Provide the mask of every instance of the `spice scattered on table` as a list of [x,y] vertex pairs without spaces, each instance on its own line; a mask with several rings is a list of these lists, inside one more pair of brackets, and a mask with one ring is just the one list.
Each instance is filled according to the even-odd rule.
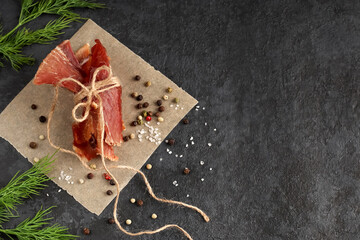
[[136,203],[136,199],[135,198],[131,198],[130,201],[132,204]]
[[152,219],[157,219],[157,214],[153,213],[151,216]]
[[189,124],[189,119],[185,118],[184,120],[183,118],[183,124]]
[[115,222],[116,221],[112,218],[109,218],[107,222],[110,224],[114,224]]
[[95,170],[97,168],[96,164],[93,163],[89,165],[90,168]]
[[144,106],[140,103],[136,105],[137,110],[138,109],[140,109]]
[[45,116],[40,116],[39,119],[40,122],[45,123],[47,119]]
[[174,182],[173,180],[173,185],[177,187],[178,186],[178,182],[175,180]]
[[214,131],[217,131],[216,127],[215,129],[214,127]]
[[37,109],[37,105],[33,104],[31,105],[31,109],[33,109],[33,110]]
[[142,95],[138,95],[136,98],[137,101],[139,101],[143,100],[143,96]]
[[181,102],[180,101],[180,99],[178,98],[174,98],[174,102],[177,103]]
[[151,164],[147,164],[146,167],[146,169],[150,170],[151,168],[152,170],[152,165]]
[[133,78],[138,81],[141,79],[141,76],[137,75]]
[[201,178],[202,183],[204,180],[204,178]]
[[94,175],[93,173],[88,173],[87,176],[88,179],[93,179]]
[[111,178],[109,174],[108,173],[104,173],[103,175],[105,179],[109,181],[110,179],[111,181]]
[[152,84],[151,81],[147,81],[145,84],[146,87],[152,86],[150,85]]
[[164,100],[168,100],[169,97],[166,95],[164,95],[163,98]]
[[160,106],[158,109],[159,112],[164,112],[165,111],[165,107],[164,106]]
[[67,174],[62,170],[60,173],[60,175],[58,179],[60,180],[64,180],[69,184],[73,184],[72,180],[71,182],[72,176]]
[[131,124],[131,126],[137,126],[138,124],[138,122],[137,121],[133,121]]
[[162,101],[161,100],[157,100],[156,104],[159,106],[163,105],[162,104]]
[[85,182],[84,179],[79,179],[79,183],[82,184]]
[[168,139],[168,143],[167,141],[168,145],[173,146],[175,143],[175,139],[172,138]]
[[209,170],[212,171],[214,169],[210,167]]
[[110,190],[107,190],[106,194],[108,195],[112,195],[114,193]]
[[144,204],[143,200],[138,199],[136,202],[137,206],[142,206]]
[[89,228],[84,228],[83,230],[83,234],[86,235],[90,235],[91,232]]
[[132,223],[133,222],[129,219],[128,218],[125,222],[127,225],[131,225]]
[[170,93],[174,90],[170,87],[168,87],[167,90],[168,93]]
[[187,175],[190,173],[190,169],[188,168],[184,168],[183,172],[186,176]]
[[42,140],[46,139],[45,138],[45,136],[43,135],[39,135],[39,139]]
[[124,142],[126,142],[130,139],[129,138],[128,136],[124,136],[123,138]]
[[200,161],[200,165],[204,165],[204,161]]
[[40,159],[36,157],[35,156],[33,160],[35,163],[39,162]]
[[29,147],[33,149],[37,148],[37,143],[34,142],[30,142]]
[[111,179],[109,182],[110,185],[116,185],[116,183],[114,179]]
[[213,145],[210,143],[206,144],[210,147]]
[[[134,139],[135,138],[135,134],[133,133],[132,133],[129,135],[130,139]],[[141,117],[141,116],[140,115],[140,117]]]
[[162,117],[158,117],[158,119],[156,119],[160,122],[163,122],[164,120],[164,118]]
[[148,122],[152,120],[151,116],[147,116],[146,118],[146,122],[147,120]]
[[149,103],[148,102],[144,102],[142,106],[143,108],[147,108],[149,105]]
[[135,98],[139,96],[138,92],[133,92],[132,94],[131,92],[131,97]]

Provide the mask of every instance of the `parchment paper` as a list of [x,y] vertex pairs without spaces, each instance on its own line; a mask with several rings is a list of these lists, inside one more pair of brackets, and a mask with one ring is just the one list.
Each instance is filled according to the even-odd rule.
[[[144,128],[147,133],[148,129],[142,126],[133,127],[129,125],[141,111],[135,108],[137,102],[129,95],[135,91],[141,93],[144,97],[144,101],[151,103],[147,110],[155,113],[157,108],[154,103],[165,94],[169,96],[169,101],[162,101],[166,109],[162,114],[165,121],[158,125],[155,120],[151,120],[151,125],[159,129],[163,140],[197,102],[196,100],[170,80],[130,50],[107,32],[89,19],[70,40],[74,51],[87,42],[94,46],[94,40],[98,38],[104,44],[111,59],[111,64],[114,74],[119,77],[123,87],[122,103],[123,109],[123,117],[126,128],[123,135],[128,135]],[[8,141],[26,158],[32,163],[34,157],[40,158],[48,154],[54,153],[55,149],[50,146],[47,140],[39,140],[39,135],[46,135],[46,124],[39,121],[41,115],[48,116],[53,95],[54,87],[50,85],[35,86],[31,81],[0,114],[0,136]],[[77,158],[69,154],[63,153],[57,153],[53,171],[48,176],[54,178],[54,182],[71,195],[89,211],[99,215],[112,200],[115,196],[116,188],[112,186],[102,177],[103,171],[96,171],[94,179],[88,180],[86,176],[89,171],[83,167]],[[51,135],[55,144],[67,149],[71,149],[73,140],[71,126],[72,122],[71,111],[74,105],[73,100],[73,94],[66,90],[60,90],[59,103],[56,109],[51,126]],[[124,143],[119,147],[114,147],[115,153],[119,158],[119,162],[111,163],[107,160],[108,164],[116,164],[129,165],[139,170],[159,145],[146,140],[144,135],[142,143],[136,138]],[[112,171],[119,181],[122,190],[134,175],[131,171],[117,169]],[[28,144],[32,141],[37,142],[39,146],[35,149],[31,149]],[[60,179],[62,170],[64,175],[72,177],[68,181]],[[176,97],[180,99],[179,108],[175,110],[177,104],[171,101]],[[99,159],[94,159],[89,163],[94,163],[98,166],[102,166]],[[141,75],[141,81],[133,81],[135,75]],[[146,81],[152,81],[151,87],[143,87]],[[106,191],[110,189],[115,193],[110,196],[106,195]],[[174,88],[172,93],[165,93],[168,87]],[[39,107],[35,110],[30,108],[31,104],[35,104]],[[85,179],[85,184],[79,184],[78,179]]]

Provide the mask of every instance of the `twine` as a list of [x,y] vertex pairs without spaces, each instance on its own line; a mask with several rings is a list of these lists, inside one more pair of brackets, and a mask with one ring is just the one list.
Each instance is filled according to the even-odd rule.
[[[99,168],[98,170],[105,169],[106,171],[115,182],[117,189],[117,193],[113,211],[113,216],[116,224],[122,232],[130,236],[137,236],[147,234],[149,235],[161,232],[169,228],[175,228],[179,230],[190,240],[193,238],[181,227],[175,224],[167,224],[155,230],[147,230],[134,233],[133,232],[129,232],[123,228],[117,218],[117,208],[120,192],[120,186],[114,175],[110,172],[109,168],[128,169],[141,175],[145,183],[149,193],[156,201],[183,206],[194,210],[201,214],[206,222],[210,221],[209,217],[200,209],[195,206],[178,201],[160,198],[155,195],[151,186],[144,173],[139,170],[129,166],[121,165],[107,167],[104,156],[104,144],[105,126],[103,110],[102,100],[99,94],[116,87],[121,86],[117,77],[112,76],[112,71],[110,67],[104,65],[96,69],[93,75],[90,86],[85,86],[79,81],[73,78],[64,78],[58,82],[55,88],[55,92],[50,112],[48,117],[47,128],[47,134],[48,140],[51,146],[58,149],[62,152],[71,154],[77,157],[85,168],[92,170],[88,165],[85,160],[74,151],[63,149],[53,143],[50,136],[50,125],[57,103],[59,92],[59,88],[63,82],[68,81],[74,82],[80,86],[82,90],[74,96],[76,104],[72,111],[72,117],[77,122],[83,122],[89,115],[91,104],[93,98],[98,99],[99,105],[101,132],[101,157],[103,168]],[[102,81],[96,82],[97,74],[102,70],[108,71],[108,77]],[[76,113],[79,108],[85,108],[85,111],[82,117],[78,117]],[[85,102],[81,101],[86,98]]]

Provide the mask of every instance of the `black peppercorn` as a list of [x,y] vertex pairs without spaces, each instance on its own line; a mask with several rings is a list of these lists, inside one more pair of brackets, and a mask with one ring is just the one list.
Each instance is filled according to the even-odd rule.
[[165,107],[164,106],[160,106],[158,109],[159,112],[161,112],[165,111]]
[[137,206],[142,206],[143,205],[143,201],[139,199],[139,200],[136,201]]
[[116,184],[115,180],[112,179],[109,181],[110,185],[116,185]]
[[153,116],[153,115],[152,111],[148,111],[148,116]]
[[114,193],[110,190],[107,190],[106,194],[108,195],[112,195]]
[[175,139],[171,138],[169,140],[168,138],[168,143],[171,147],[172,146],[175,144]]
[[131,124],[131,126],[137,126],[138,122],[137,124],[137,121],[133,121]]
[[138,102],[139,101],[143,100],[143,96],[142,95],[138,95],[136,98]]
[[138,75],[137,75],[133,78],[138,81],[142,78]]
[[138,109],[140,109],[144,106],[140,103],[136,105],[137,110]]
[[149,103],[147,102],[143,103],[142,106],[143,108],[147,108],[149,105]]
[[189,124],[189,119],[185,118],[184,120],[183,118],[183,123],[185,124]]
[[33,149],[37,148],[37,143],[34,142],[30,142],[29,147]]
[[83,229],[83,234],[85,235],[89,235],[91,233],[90,229],[86,228]]
[[33,110],[37,109],[37,105],[33,104],[31,105],[31,109],[33,109]]
[[112,218],[109,218],[107,222],[110,224],[114,224],[115,222],[116,221]]
[[187,175],[190,173],[190,169],[188,168],[184,168],[183,172],[186,176]]
[[45,123],[47,119],[45,116],[40,116],[39,119],[40,122]]
[[162,100],[157,100],[156,104],[159,106],[163,105],[162,104]]
[[88,179],[92,179],[94,176],[94,174],[92,173],[88,173],[87,176]]
[[155,115],[157,117],[161,116],[160,115],[160,112],[156,112]]
[[126,142],[130,139],[129,138],[128,136],[124,136],[123,138],[124,142]]

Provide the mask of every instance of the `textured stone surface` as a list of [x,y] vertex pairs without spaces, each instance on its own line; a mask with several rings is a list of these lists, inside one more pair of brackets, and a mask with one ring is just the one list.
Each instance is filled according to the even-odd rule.
[[[199,100],[201,108],[189,114],[190,124],[177,126],[170,135],[178,141],[172,151],[185,155],[182,159],[166,154],[166,144],[161,145],[149,160],[153,167],[151,171],[145,170],[155,190],[159,195],[196,204],[207,212],[213,220],[205,224],[199,215],[189,210],[157,203],[149,198],[139,177],[135,177],[121,194],[119,215],[121,220],[132,219],[134,224],[125,228],[132,231],[158,227],[166,223],[177,223],[186,229],[196,239],[360,239],[359,146],[359,85],[360,5],[341,1],[257,1],[186,1],[107,1],[108,9],[94,11],[78,10],[85,16],[89,17]],[[115,226],[106,224],[106,219],[111,215],[112,205],[99,217],[89,213],[64,192],[58,193],[54,184],[50,183],[40,196],[27,201],[20,211],[21,216],[29,216],[42,206],[58,205],[53,214],[57,223],[69,226],[72,233],[80,234],[82,239],[185,239],[178,231],[171,230],[152,236],[130,238],[115,230]],[[18,73],[8,67],[0,70],[0,111],[4,108],[31,79],[41,61],[37,61],[35,66],[25,67]],[[25,170],[31,166],[6,141],[0,140],[0,184],[4,185],[17,170]],[[5,0],[0,9],[2,22],[6,31],[15,24],[19,8],[15,1]],[[50,45],[28,47],[26,51],[41,60],[61,39]],[[142,208],[129,204],[129,197],[141,198],[145,202]],[[82,25],[76,22],[61,38],[68,38]],[[85,226],[92,230],[92,235],[84,237],[80,229]],[[186,177],[180,173],[185,165],[193,171]],[[195,145],[185,148],[190,136],[194,137]],[[159,218],[154,221],[150,217],[154,211]],[[43,17],[38,23],[45,23],[50,17]],[[171,183],[178,180],[178,188]],[[211,149],[206,145],[212,143]],[[200,165],[202,159],[206,164]]]

